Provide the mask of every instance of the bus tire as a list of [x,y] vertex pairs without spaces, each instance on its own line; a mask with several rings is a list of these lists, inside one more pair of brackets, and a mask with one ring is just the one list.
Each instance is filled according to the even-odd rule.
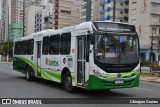
[[74,87],[72,85],[72,80],[70,72],[66,72],[64,75],[63,80],[63,86],[66,91],[70,93],[73,92],[74,88],[73,90]]
[[32,72],[29,66],[28,68],[27,66],[26,71],[26,80],[28,81],[32,81],[33,79],[32,75],[31,77],[31,72]]

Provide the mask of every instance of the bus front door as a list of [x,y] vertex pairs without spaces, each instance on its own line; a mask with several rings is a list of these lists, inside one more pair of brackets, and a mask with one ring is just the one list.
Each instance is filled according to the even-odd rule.
[[77,59],[78,57],[77,62],[78,60],[77,65],[78,63],[77,70],[77,84],[80,85],[84,85],[85,79],[85,65],[86,61],[85,56],[85,40],[86,36],[82,36],[78,37],[78,47],[77,45],[78,49],[78,55]]
[[37,55],[36,53],[37,57],[37,61],[36,59],[37,63],[36,66],[37,76],[39,76],[40,78],[41,74],[41,42],[37,42]]

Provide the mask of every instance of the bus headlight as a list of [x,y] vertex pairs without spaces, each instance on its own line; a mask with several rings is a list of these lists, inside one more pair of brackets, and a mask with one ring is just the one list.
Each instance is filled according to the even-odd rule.
[[92,72],[96,75],[98,76],[102,76],[102,74],[97,70],[93,68],[91,68]]

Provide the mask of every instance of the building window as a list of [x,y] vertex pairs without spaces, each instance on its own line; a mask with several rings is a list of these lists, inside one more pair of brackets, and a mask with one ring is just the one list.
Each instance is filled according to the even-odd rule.
[[125,5],[129,5],[129,0],[126,0],[125,3]]
[[84,16],[86,16],[86,12],[82,12],[81,14],[82,18]]
[[120,14],[123,14],[122,10],[121,12],[120,10]]
[[129,14],[128,13],[128,9],[126,8],[125,8],[125,13]]
[[152,28],[152,34],[156,34],[156,28]]
[[137,0],[132,0],[132,4],[136,4],[137,2]]
[[157,11],[157,5],[152,5],[152,9],[153,11]]
[[157,21],[157,17],[154,17],[153,15],[152,19],[152,23],[156,23]]
[[123,3],[121,3],[121,6],[123,6]]
[[128,22],[128,17],[124,17],[124,21]]
[[104,18],[105,17],[105,13],[101,13],[100,16],[100,18]]
[[102,5],[101,8],[101,10],[104,10],[105,9],[105,5]]

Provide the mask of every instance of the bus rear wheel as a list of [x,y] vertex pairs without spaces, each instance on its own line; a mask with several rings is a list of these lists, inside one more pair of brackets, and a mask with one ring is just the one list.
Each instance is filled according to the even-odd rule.
[[63,82],[63,86],[66,91],[70,93],[73,92],[73,88],[74,88],[72,85],[72,80],[70,72],[66,72],[64,75]]
[[26,70],[26,80],[28,81],[32,81],[33,79],[32,75],[31,77],[31,72],[32,72],[30,67],[27,67]]

